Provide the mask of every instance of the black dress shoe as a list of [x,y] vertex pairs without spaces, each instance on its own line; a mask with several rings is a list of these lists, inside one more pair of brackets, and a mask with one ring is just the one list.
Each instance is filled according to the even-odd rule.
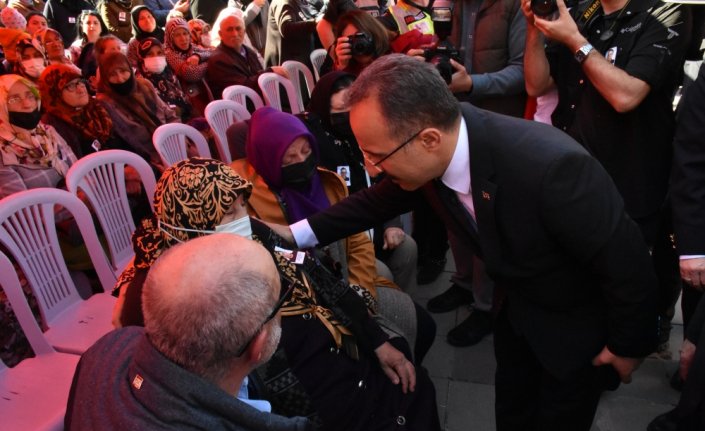
[[647,427],[647,431],[678,431],[678,421],[676,417],[675,410],[672,410],[668,412],[660,415],[651,421]]
[[417,274],[417,284],[420,285],[427,284],[431,283],[436,280],[443,270],[445,269],[446,259],[426,259],[424,263],[420,266],[419,271]]
[[468,290],[461,287],[454,283],[450,288],[441,294],[429,300],[427,304],[427,311],[434,313],[442,313],[451,311],[463,305],[468,305],[474,302],[473,294]]
[[480,342],[484,337],[492,332],[492,317],[490,312],[485,311],[473,310],[470,316],[450,331],[447,336],[448,343],[454,346],[461,347],[471,346]]

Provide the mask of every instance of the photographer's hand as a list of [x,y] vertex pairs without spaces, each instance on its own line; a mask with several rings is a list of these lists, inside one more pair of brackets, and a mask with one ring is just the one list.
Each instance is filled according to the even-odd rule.
[[335,62],[335,66],[336,70],[340,70],[344,69],[348,66],[349,62],[352,57],[351,52],[351,46],[349,42],[349,38],[347,36],[343,36],[338,38],[336,42],[335,49],[335,53],[336,57]]
[[564,0],[557,0],[558,12],[558,16],[550,19],[542,18],[534,15],[534,26],[543,33],[545,37],[556,41],[566,46],[572,52],[576,52],[581,46],[585,45],[588,41],[579,31],[576,23],[570,14],[565,4]]
[[452,93],[461,92],[469,92],[473,89],[473,84],[471,76],[467,72],[466,68],[461,64],[450,58],[450,62],[455,71],[452,76],[451,84],[450,82],[449,87]]

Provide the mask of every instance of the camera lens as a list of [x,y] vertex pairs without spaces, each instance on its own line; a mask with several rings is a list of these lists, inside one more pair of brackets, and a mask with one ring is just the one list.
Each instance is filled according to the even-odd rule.
[[541,17],[545,17],[550,15],[557,11],[557,5],[556,0],[531,0],[531,9],[534,14]]

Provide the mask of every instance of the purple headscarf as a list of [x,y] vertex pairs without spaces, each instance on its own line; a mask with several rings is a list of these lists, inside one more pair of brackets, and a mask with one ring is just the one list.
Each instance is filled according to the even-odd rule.
[[318,148],[316,140],[303,123],[296,117],[290,114],[281,112],[271,107],[265,107],[255,111],[251,118],[246,146],[248,161],[274,192],[279,194],[286,204],[288,222],[293,223],[305,218],[330,206],[318,173],[314,173],[309,184],[302,188],[293,188],[282,183],[282,162],[284,154],[291,144],[299,137],[306,137],[312,149],[312,155],[318,163]]

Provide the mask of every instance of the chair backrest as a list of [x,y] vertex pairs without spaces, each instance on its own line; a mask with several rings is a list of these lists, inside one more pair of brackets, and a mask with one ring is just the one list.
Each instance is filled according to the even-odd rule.
[[264,106],[264,102],[258,93],[251,88],[243,85],[232,85],[225,88],[222,93],[222,98],[225,100],[231,100],[247,108],[247,100],[249,99],[252,103],[254,107],[254,111]]
[[[54,352],[54,350],[44,337],[40,328],[28,304],[15,270],[8,257],[0,252],[0,283],[27,339],[36,355]],[[0,370],[5,366],[0,360]]]
[[297,114],[303,111],[302,103],[299,99],[296,91],[291,81],[288,79],[274,73],[268,72],[264,72],[258,78],[258,83],[263,94],[266,104],[278,110],[282,111],[281,99],[279,85],[283,86],[287,95],[292,114]]
[[303,76],[306,84],[307,96],[309,99],[315,84],[313,75],[309,68],[304,64],[300,62],[292,60],[283,62],[282,66],[288,73],[291,81],[295,89],[302,104],[300,107],[303,112],[304,109],[303,104],[304,98],[302,93],[301,76]]
[[104,291],[110,291],[116,282],[116,277],[101,246],[88,208],[75,196],[67,191],[51,188],[37,188],[12,194],[0,201],[0,241],[15,259],[24,273],[36,297],[45,324],[49,327],[65,308],[82,301],[71,278],[59,245],[55,221],[55,208],[60,205],[72,215],[78,227]]
[[244,106],[230,100],[216,100],[208,104],[205,111],[205,117],[213,132],[221,160],[226,163],[232,162],[232,159],[226,134],[228,127],[237,122],[246,120],[250,118],[250,113]]
[[320,70],[325,60],[328,52],[324,49],[320,48],[312,51],[310,55],[310,59],[313,67],[313,72],[315,76],[317,82],[320,78]]
[[71,166],[66,176],[67,190],[77,196],[79,189],[84,192],[101,226],[108,244],[114,273],[118,276],[130,261],[134,255],[131,238],[135,228],[128,200],[124,173],[126,165],[134,168],[139,174],[151,207],[152,207],[156,182],[154,174],[149,164],[137,154],[121,150],[105,150],[83,157]]
[[195,144],[199,157],[210,158],[211,156],[207,141],[199,131],[189,125],[178,123],[169,123],[158,127],[153,134],[153,143],[162,160],[167,167],[179,162],[188,158],[186,137],[188,138]]

